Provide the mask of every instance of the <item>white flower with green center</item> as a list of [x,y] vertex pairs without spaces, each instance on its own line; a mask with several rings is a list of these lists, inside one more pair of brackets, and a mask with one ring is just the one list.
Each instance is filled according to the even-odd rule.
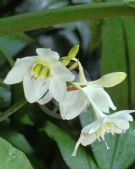
[[67,91],[66,82],[72,81],[74,80],[74,76],[59,60],[59,55],[58,53],[51,50],[50,49],[38,48],[37,50],[36,48],[37,56],[30,57],[26,57],[21,59],[17,59],[17,60],[14,66],[10,71],[4,81],[4,83],[9,84],[14,84],[19,83],[23,80],[24,93],[26,98],[28,102],[32,103],[37,102],[41,104],[44,104],[48,102],[54,97],[57,101],[61,101],[63,100],[65,96]]
[[77,142],[76,144],[73,152],[72,155],[75,156],[78,148],[80,144],[84,146],[86,146],[92,144],[97,138],[100,142],[102,139],[105,143],[108,150],[109,148],[109,147],[106,142],[105,138],[105,134],[107,133],[111,133],[113,136],[116,132],[116,134],[121,134],[125,132],[129,127],[129,121],[133,121],[133,117],[129,114],[135,112],[135,110],[125,110],[116,112],[110,115],[106,115],[96,108],[96,106],[95,106],[97,117],[97,121],[94,122],[84,127],[81,132],[80,137]]
[[[62,102],[59,103],[60,111],[62,118],[65,119],[69,120],[74,118],[80,114],[85,108],[93,102],[94,102],[97,107],[102,111],[105,113],[108,113],[110,108],[114,110],[116,110],[116,108],[113,103],[110,97],[106,91],[105,92],[104,87],[112,87],[118,84],[124,80],[126,76],[127,75],[123,72],[115,72],[103,76],[99,79],[94,81],[88,82],[86,81],[82,82],[74,83],[78,89],[79,90],[69,91],[68,92],[65,98]],[[83,86],[82,88],[79,86]]]

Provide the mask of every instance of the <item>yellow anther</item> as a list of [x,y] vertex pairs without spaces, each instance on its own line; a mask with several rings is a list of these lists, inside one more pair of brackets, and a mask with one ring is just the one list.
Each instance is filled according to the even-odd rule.
[[35,77],[38,78],[48,78],[50,74],[50,69],[48,66],[44,66],[44,65],[39,63],[35,65],[34,65],[31,70]]
[[32,71],[34,73],[35,77],[39,77],[40,73],[42,72],[43,66],[42,64],[35,64],[37,65],[33,66]]
[[50,75],[50,71],[49,67],[45,66],[44,66],[41,73],[40,73],[39,77],[46,78],[48,78]]

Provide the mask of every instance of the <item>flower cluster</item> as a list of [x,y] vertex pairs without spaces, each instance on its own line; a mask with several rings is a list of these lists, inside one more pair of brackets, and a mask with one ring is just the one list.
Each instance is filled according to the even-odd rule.
[[[129,127],[129,122],[133,120],[133,119],[130,113],[135,112],[135,110],[125,110],[119,111],[108,115],[110,109],[116,110],[116,108],[107,92],[103,89],[106,88],[112,87],[120,83],[126,78],[126,74],[123,72],[116,72],[105,75],[98,79],[94,81],[87,81],[85,77],[81,63],[75,58],[79,49],[79,45],[76,45],[71,49],[66,57],[60,57],[58,53],[53,51],[49,49],[38,48],[36,51],[37,55],[35,56],[22,58],[17,60],[14,66],[10,71],[4,81],[7,84],[14,84],[19,83],[23,81],[24,94],[28,102],[31,103],[37,102],[40,104],[46,104],[54,98],[58,103],[62,119],[71,120],[80,115],[90,104],[96,117],[95,121],[89,124],[82,129],[80,136],[76,144],[72,155],[75,156],[79,145],[81,144],[84,146],[91,144],[97,139],[99,140],[103,140],[108,148],[105,138],[106,133],[116,134],[120,134],[126,131]],[[77,67],[79,68],[79,72],[77,77],[71,72]],[[71,61],[74,63],[69,67]]]

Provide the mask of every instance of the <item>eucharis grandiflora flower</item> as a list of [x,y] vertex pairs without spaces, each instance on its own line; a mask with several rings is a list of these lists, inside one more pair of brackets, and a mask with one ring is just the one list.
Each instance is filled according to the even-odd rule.
[[36,50],[37,56],[30,57],[26,57],[21,59],[18,59],[13,67],[9,72],[5,80],[3,81],[7,84],[15,84],[20,82],[23,81],[24,93],[26,98],[28,102],[32,103],[37,102],[40,104],[44,104],[48,102],[52,99],[52,97],[56,99],[58,101],[62,101],[64,98],[66,94],[67,90],[66,82],[73,81],[74,79],[74,75],[59,61],[59,57],[60,58],[58,53],[51,50],[49,49],[39,48],[37,49]]
[[80,62],[76,59],[74,58],[75,61],[78,62],[79,70],[79,74],[78,78],[79,80],[80,81],[71,83],[75,86],[76,90],[72,90],[67,92],[65,99],[61,102],[59,103],[60,111],[62,118],[65,119],[69,120],[74,118],[80,114],[86,107],[92,103],[90,102],[94,102],[97,107],[102,111],[105,113],[108,113],[110,108],[114,110],[116,110],[116,108],[113,103],[110,97],[106,91],[105,92],[104,87],[109,88],[107,87],[112,87],[120,83],[125,79],[126,75],[124,72],[116,72],[108,74],[107,74],[103,76],[97,80],[88,82],[84,76],[83,69]]
[[76,144],[73,152],[72,155],[75,156],[78,148],[80,144],[84,146],[86,146],[92,144],[97,138],[100,142],[102,139],[105,143],[108,150],[109,148],[105,139],[105,134],[107,133],[111,133],[112,135],[117,134],[121,134],[125,132],[129,127],[130,126],[129,123],[131,121],[133,121],[133,117],[129,114],[135,112],[135,110],[125,110],[119,111],[109,115],[106,115],[98,109],[97,108],[94,103],[92,105],[97,117],[97,120],[90,124],[84,127],[81,132],[80,137],[77,142]]

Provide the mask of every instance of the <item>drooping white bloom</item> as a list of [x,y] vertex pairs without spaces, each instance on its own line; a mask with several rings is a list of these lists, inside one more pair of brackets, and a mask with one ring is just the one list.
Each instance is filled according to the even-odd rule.
[[[104,87],[112,87],[118,84],[124,80],[126,76],[127,75],[123,72],[115,72],[103,76],[99,79],[94,81],[89,82],[85,81],[84,77],[83,76],[84,82],[73,83],[79,88],[78,90],[70,91],[67,94],[64,100],[59,104],[60,110],[61,115],[63,119],[68,119],[66,120],[72,119],[79,115],[87,106],[93,102],[94,102],[97,107],[102,111],[105,113],[108,113],[110,108],[114,110],[116,110],[116,108],[113,103],[110,97],[106,91],[105,92]],[[83,86],[82,88],[78,86]]]
[[80,144],[84,146],[86,146],[92,144],[97,138],[100,142],[102,139],[105,143],[107,147],[108,150],[109,148],[107,144],[105,138],[105,134],[107,133],[111,133],[113,136],[116,132],[116,134],[121,134],[125,132],[129,127],[129,121],[133,121],[133,119],[131,115],[129,114],[135,112],[135,110],[125,110],[116,112],[110,115],[106,115],[101,112],[98,109],[98,116],[101,118],[98,118],[98,120],[84,127],[81,132],[80,137],[77,142],[76,144],[73,152],[72,155],[75,156],[78,148]]
[[67,92],[66,81],[72,81],[74,80],[74,76],[59,60],[59,55],[58,53],[51,50],[50,49],[38,48],[37,50],[36,48],[37,56],[30,57],[26,57],[21,59],[17,59],[17,60],[14,66],[10,71],[4,81],[4,83],[9,84],[15,84],[20,82],[23,81],[23,84],[25,96],[28,102],[32,103],[37,102],[41,103],[39,104],[44,104],[50,101],[53,97],[58,101],[62,101],[64,98]]

